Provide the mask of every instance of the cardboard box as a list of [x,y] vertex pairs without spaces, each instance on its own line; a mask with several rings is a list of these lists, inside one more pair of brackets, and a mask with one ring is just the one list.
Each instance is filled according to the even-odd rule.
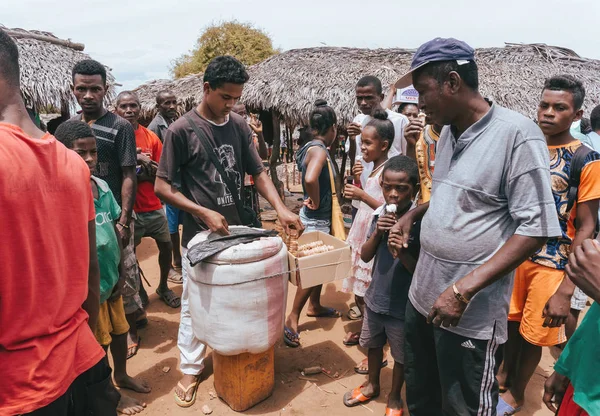
[[291,283],[304,289],[316,286],[320,284],[342,279],[348,276],[351,266],[351,250],[348,244],[328,234],[323,233],[319,231],[304,233],[298,240],[298,246],[320,240],[326,245],[330,245],[336,248],[332,251],[299,258],[289,253],[290,279]]

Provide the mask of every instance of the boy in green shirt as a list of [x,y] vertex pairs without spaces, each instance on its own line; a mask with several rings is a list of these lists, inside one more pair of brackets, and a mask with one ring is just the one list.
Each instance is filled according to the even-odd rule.
[[600,268],[600,242],[589,239],[571,251],[566,269],[569,278],[589,296],[595,301],[589,310],[578,328],[567,344],[555,366],[555,372],[546,380],[545,387],[544,402],[551,411],[556,412],[556,406],[560,405],[557,416],[583,416],[600,414],[600,383],[598,379],[598,368],[600,368]]
[[[90,183],[94,199],[96,218],[96,239],[98,260],[100,271],[100,306],[98,320],[94,333],[99,344],[108,352],[109,345],[113,356],[115,385],[142,393],[149,393],[150,389],[146,383],[136,380],[128,375],[126,370],[127,348],[127,337],[129,326],[126,319],[121,291],[124,281],[118,277],[121,264],[121,245],[115,229],[115,223],[120,218],[121,210],[110,189],[106,182],[92,175]],[[89,167],[91,174],[95,170],[97,162],[96,139],[92,130],[85,122],[73,120],[62,123],[55,132],[55,137],[68,148],[79,154]],[[122,394],[118,408],[119,413],[133,414],[141,412],[146,404]]]

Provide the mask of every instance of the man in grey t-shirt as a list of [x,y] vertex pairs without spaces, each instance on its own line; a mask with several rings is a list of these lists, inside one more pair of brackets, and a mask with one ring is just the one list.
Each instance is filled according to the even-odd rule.
[[514,269],[543,245],[547,238],[561,234],[552,196],[546,144],[542,133],[533,122],[516,113],[486,101],[478,92],[478,73],[472,48],[462,41],[437,38],[421,46],[415,54],[410,72],[397,83],[398,88],[413,84],[419,93],[419,106],[437,124],[444,125],[437,149],[431,201],[414,209],[402,218],[390,233],[389,246],[394,253],[403,248],[412,223],[422,217],[420,257],[412,281],[406,313],[406,345],[405,358],[408,407],[411,415],[494,415],[498,398],[494,355],[498,345],[506,341],[506,322]]

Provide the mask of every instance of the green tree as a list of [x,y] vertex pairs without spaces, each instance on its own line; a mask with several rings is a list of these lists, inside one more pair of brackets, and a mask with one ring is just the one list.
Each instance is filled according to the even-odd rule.
[[174,61],[171,70],[176,79],[189,74],[203,72],[209,63],[214,57],[222,55],[232,55],[246,65],[252,65],[258,63],[275,54],[279,53],[279,50],[273,48],[272,41],[266,33],[249,23],[241,23],[237,21],[231,21],[212,25],[206,28],[197,41],[196,47],[188,54],[183,55]]

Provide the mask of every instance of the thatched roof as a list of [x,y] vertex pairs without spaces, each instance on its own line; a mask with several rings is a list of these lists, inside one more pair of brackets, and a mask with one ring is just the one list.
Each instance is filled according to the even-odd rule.
[[203,90],[203,74],[193,74],[174,80],[169,80],[163,79],[150,81],[138,87],[134,90],[140,98],[141,106],[141,118],[148,121],[152,119],[157,112],[156,105],[156,95],[161,91],[166,90],[170,90],[174,92],[178,99],[179,109],[180,113],[187,112],[202,100]]
[[[74,108],[76,102],[71,90],[72,80],[71,70],[78,61],[91,58],[83,52],[84,45],[67,40],[59,39],[51,33],[36,30],[10,29],[0,26],[16,41],[19,51],[19,62],[21,73],[21,88],[23,96],[27,105],[40,109],[51,105],[60,110],[63,106]],[[109,92],[107,99],[112,100],[114,96],[114,78],[107,69],[108,74]]]
[[[358,113],[354,91],[355,84],[363,75],[377,75],[382,81],[385,88],[396,81],[409,68],[414,50],[404,49],[367,49],[321,47],[291,50],[272,57],[249,68],[251,78],[244,90],[242,101],[252,108],[277,111],[284,119],[293,123],[302,123],[306,121],[316,99],[323,98],[335,109],[342,122],[348,122]],[[582,58],[571,50],[539,44],[518,45],[509,43],[505,47],[485,48],[476,50],[476,57],[480,70],[480,88],[483,94],[502,105],[534,118],[544,78],[563,73],[572,74],[583,81],[587,90],[587,98],[584,106],[589,110],[600,103],[600,84],[597,79],[600,72],[600,61]],[[138,93],[145,96],[147,90],[149,96],[163,88],[172,88],[182,99],[199,102],[202,94],[202,81],[198,76],[190,76],[174,81],[155,81],[138,87]],[[144,108],[154,107],[154,96],[151,103],[142,99]]]

